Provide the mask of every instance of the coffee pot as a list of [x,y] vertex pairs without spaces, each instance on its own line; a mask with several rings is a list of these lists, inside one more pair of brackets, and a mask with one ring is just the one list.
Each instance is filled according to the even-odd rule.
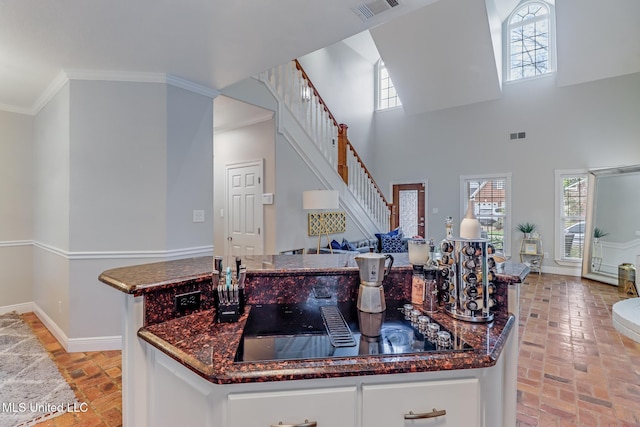
[[[389,274],[394,260],[392,256],[388,254],[366,253],[354,257],[359,268],[360,282],[357,305],[358,310],[369,313],[379,313],[385,311],[386,305],[383,286],[382,286],[384,278]],[[387,259],[389,262],[387,266]]]

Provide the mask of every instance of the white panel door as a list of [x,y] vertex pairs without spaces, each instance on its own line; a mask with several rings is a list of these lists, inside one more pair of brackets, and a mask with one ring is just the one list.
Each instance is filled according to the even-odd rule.
[[239,256],[249,259],[253,259],[255,255],[263,255],[263,207],[261,201],[263,190],[263,184],[262,180],[263,170],[262,161],[255,162],[227,165],[227,243],[226,255]]

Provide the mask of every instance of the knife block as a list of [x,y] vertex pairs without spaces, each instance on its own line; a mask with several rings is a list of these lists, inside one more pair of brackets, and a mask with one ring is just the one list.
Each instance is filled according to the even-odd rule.
[[213,293],[214,299],[214,310],[215,308],[214,318],[217,323],[224,323],[237,322],[244,311],[245,306],[244,289],[240,288],[237,292],[237,301],[232,298],[228,299],[222,299],[216,289]]

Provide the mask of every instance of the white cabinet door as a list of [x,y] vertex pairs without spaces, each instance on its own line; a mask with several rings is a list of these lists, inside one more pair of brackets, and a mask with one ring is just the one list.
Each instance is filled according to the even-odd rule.
[[[480,427],[479,392],[479,381],[475,378],[465,379],[391,384],[369,385],[363,385],[363,420],[362,425],[368,427],[427,427],[432,426],[445,427]],[[433,417],[426,416],[438,415]]]
[[302,390],[294,390],[278,392],[246,393],[229,394],[227,402],[227,427],[267,427],[276,426],[280,423],[287,426],[292,426],[316,423],[317,427],[354,427],[356,423],[356,400],[357,390],[355,386],[348,387]]

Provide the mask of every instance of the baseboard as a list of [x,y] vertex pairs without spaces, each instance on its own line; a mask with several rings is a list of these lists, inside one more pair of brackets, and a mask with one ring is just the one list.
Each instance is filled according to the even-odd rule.
[[122,350],[122,336],[106,336],[104,337],[74,338],[68,339],[67,352],[71,353],[74,352],[92,352],[97,351]]
[[88,352],[99,351],[118,350],[122,349],[122,336],[93,337],[81,338],[68,338],[66,334],[58,326],[36,303],[32,303],[33,311],[44,325],[65,349],[68,353],[79,352]]
[[19,313],[24,313],[33,312],[34,310],[34,304],[31,302],[27,302],[29,303],[24,303],[11,305],[0,307],[0,315],[15,311]]

